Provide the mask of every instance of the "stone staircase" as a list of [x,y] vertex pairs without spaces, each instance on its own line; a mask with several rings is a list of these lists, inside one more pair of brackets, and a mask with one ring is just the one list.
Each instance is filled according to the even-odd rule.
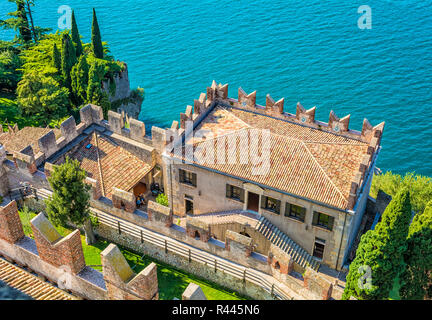
[[262,216],[259,221],[255,228],[258,231],[266,237],[272,243],[290,255],[295,262],[302,267],[305,268],[308,266],[317,271],[319,270],[320,264],[316,259],[300,246],[291,239],[283,232],[269,221],[269,220]]

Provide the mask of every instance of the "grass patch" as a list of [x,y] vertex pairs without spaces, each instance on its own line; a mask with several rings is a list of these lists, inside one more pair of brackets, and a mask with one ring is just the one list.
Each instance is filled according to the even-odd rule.
[[[192,282],[198,284],[202,289],[208,300],[243,300],[247,299],[237,293],[224,288],[220,286],[185,272],[165,263],[158,261],[151,257],[137,253],[119,246],[120,249],[128,263],[135,273],[139,273],[152,262],[156,263],[157,267],[159,290],[159,300],[171,300],[175,298],[181,299],[182,294],[188,285]],[[85,241],[85,237],[82,233],[81,240],[86,264],[99,271],[102,271],[100,254],[110,243],[100,238],[94,245],[87,245]],[[19,212],[25,235],[29,237],[33,238],[33,233],[29,222],[37,215],[25,207]],[[64,227],[55,227],[61,236],[65,236],[72,232],[72,230]]]

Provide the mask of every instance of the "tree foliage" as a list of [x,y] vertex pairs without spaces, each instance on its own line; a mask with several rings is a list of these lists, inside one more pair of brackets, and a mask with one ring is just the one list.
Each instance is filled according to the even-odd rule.
[[104,51],[99,27],[95,10],[93,7],[93,13],[92,28],[91,37],[92,51],[96,58],[103,59],[104,55]]
[[62,69],[61,66],[62,68],[61,60],[61,56],[60,52],[57,47],[56,43],[54,43],[53,48],[52,59],[52,63],[53,65],[58,71],[60,73]]
[[[46,200],[46,211],[50,220],[57,226],[61,226],[65,227],[71,223],[78,226],[85,226],[90,220],[90,196],[89,191],[91,187],[85,183],[86,173],[80,166],[79,161],[66,158],[66,162],[54,168],[48,180],[53,191],[52,196]],[[87,234],[90,230],[85,229]]]
[[16,31],[15,42],[24,45],[28,45],[32,40],[32,35],[29,23],[25,6],[25,0],[9,0],[7,1],[15,3],[17,7],[16,11],[8,13],[9,18],[5,20],[0,21],[0,26],[7,29],[12,29]]
[[400,295],[402,299],[419,300],[426,298],[432,298],[432,279],[431,275],[432,269],[432,201],[430,201],[423,213],[417,214],[414,218],[410,226],[407,241],[407,250],[404,256],[406,267],[400,278],[401,285],[400,290]]
[[5,50],[0,51],[0,87],[12,91],[16,89],[18,83],[21,79],[22,75],[21,71],[16,71],[22,66],[22,61],[18,54],[17,50],[13,48],[10,48]]
[[75,17],[74,11],[72,11],[71,24],[71,34],[72,40],[75,46],[76,52],[76,56],[79,57],[80,57],[83,52],[83,48],[80,35],[78,29],[78,28]]
[[389,171],[384,174],[374,176],[370,192],[372,197],[376,197],[379,189],[380,189],[393,197],[403,188],[408,188],[410,191],[412,208],[414,212],[419,213],[423,212],[427,204],[432,198],[432,178],[430,177],[419,175],[412,172],[404,175],[394,174],[390,171]]
[[64,82],[67,88],[71,91],[72,86],[71,85],[71,72],[73,67],[77,61],[75,48],[68,33],[63,34],[62,43],[61,62],[62,74]]
[[19,82],[17,90],[18,96],[17,101],[25,115],[34,115],[46,119],[51,119],[63,116],[68,105],[68,98],[69,92],[67,88],[61,87],[59,83],[54,78],[35,74],[28,74],[23,77],[23,79]]
[[[404,269],[404,255],[407,249],[406,239],[412,214],[410,199],[410,192],[406,189],[402,189],[393,199],[384,212],[380,221],[374,230],[370,230],[363,235],[356,253],[356,257],[350,266],[346,285],[342,299],[348,299],[352,296],[362,300],[368,300],[387,299],[392,288],[395,278],[399,276]],[[370,270],[370,278],[365,275],[365,271]],[[370,282],[366,283],[368,277]]]
[[80,105],[87,101],[87,90],[89,79],[89,66],[86,59],[85,55],[81,55],[78,63],[72,68],[71,75],[72,89],[73,93],[77,100],[78,105]]

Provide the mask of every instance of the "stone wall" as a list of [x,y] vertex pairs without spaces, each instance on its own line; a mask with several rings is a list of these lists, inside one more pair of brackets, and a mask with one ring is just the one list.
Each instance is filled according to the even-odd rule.
[[30,221],[35,239],[25,238],[15,200],[0,208],[0,255],[11,261],[28,268],[52,282],[57,283],[60,288],[71,292],[80,297],[93,300],[116,299],[151,300],[158,300],[158,285],[156,265],[153,263],[136,276],[131,270],[125,272],[131,277],[121,278],[118,271],[126,265],[130,269],[117,247],[111,245],[101,254],[103,274],[85,265],[79,230],[74,231],[66,237],[62,238],[42,213]]
[[274,299],[272,296],[260,287],[254,284],[232,276],[220,270],[215,271],[214,267],[193,261],[189,262],[188,258],[179,255],[171,251],[166,252],[158,247],[147,242],[142,243],[139,239],[131,237],[122,233],[120,235],[117,230],[101,224],[97,229],[97,234],[103,238],[110,240],[132,250],[148,255],[156,259],[177,267],[178,268],[207,280],[214,282],[238,292],[244,295],[260,300],[265,300]]
[[[143,101],[140,99],[132,99],[131,94],[129,78],[128,71],[128,67],[126,63],[122,63],[124,64],[124,69],[119,73],[114,75],[113,80],[109,79],[103,82],[102,90],[108,94],[109,100],[112,104],[117,105],[117,112],[124,112],[133,118],[137,119],[141,110],[141,106]],[[114,94],[111,95],[110,88],[113,81],[116,89]]]

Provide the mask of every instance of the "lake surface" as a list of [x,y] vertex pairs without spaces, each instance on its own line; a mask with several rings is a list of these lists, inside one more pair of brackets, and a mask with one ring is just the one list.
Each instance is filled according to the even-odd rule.
[[[110,1],[96,0],[88,1],[70,0],[64,3],[50,0],[38,0],[34,16],[37,25],[58,29],[59,5],[68,5],[75,10],[80,32],[87,43],[90,38],[92,7],[96,8],[103,40],[108,42],[115,58],[128,62],[132,87],[145,87],[146,97],[140,117],[147,125],[170,126],[171,122],[209,86],[213,80],[230,84],[229,95],[236,98],[239,85],[248,93],[257,90],[257,104],[265,104],[265,94],[270,93],[275,100],[285,96],[285,112],[294,113],[298,100],[307,108],[317,106],[316,119],[326,121],[332,108],[340,118],[351,112],[351,128],[361,130],[363,118],[368,118],[373,125],[386,121],[378,167],[400,173],[412,170],[432,177],[432,1],[375,1],[367,3],[361,1],[292,1],[288,0],[210,1],[138,1],[122,0]],[[367,4],[372,8],[372,29],[360,30],[357,23],[361,15],[357,11],[358,7]],[[13,5],[4,0],[0,1],[0,19],[14,9]],[[10,38],[10,32],[0,30],[0,38]]]

